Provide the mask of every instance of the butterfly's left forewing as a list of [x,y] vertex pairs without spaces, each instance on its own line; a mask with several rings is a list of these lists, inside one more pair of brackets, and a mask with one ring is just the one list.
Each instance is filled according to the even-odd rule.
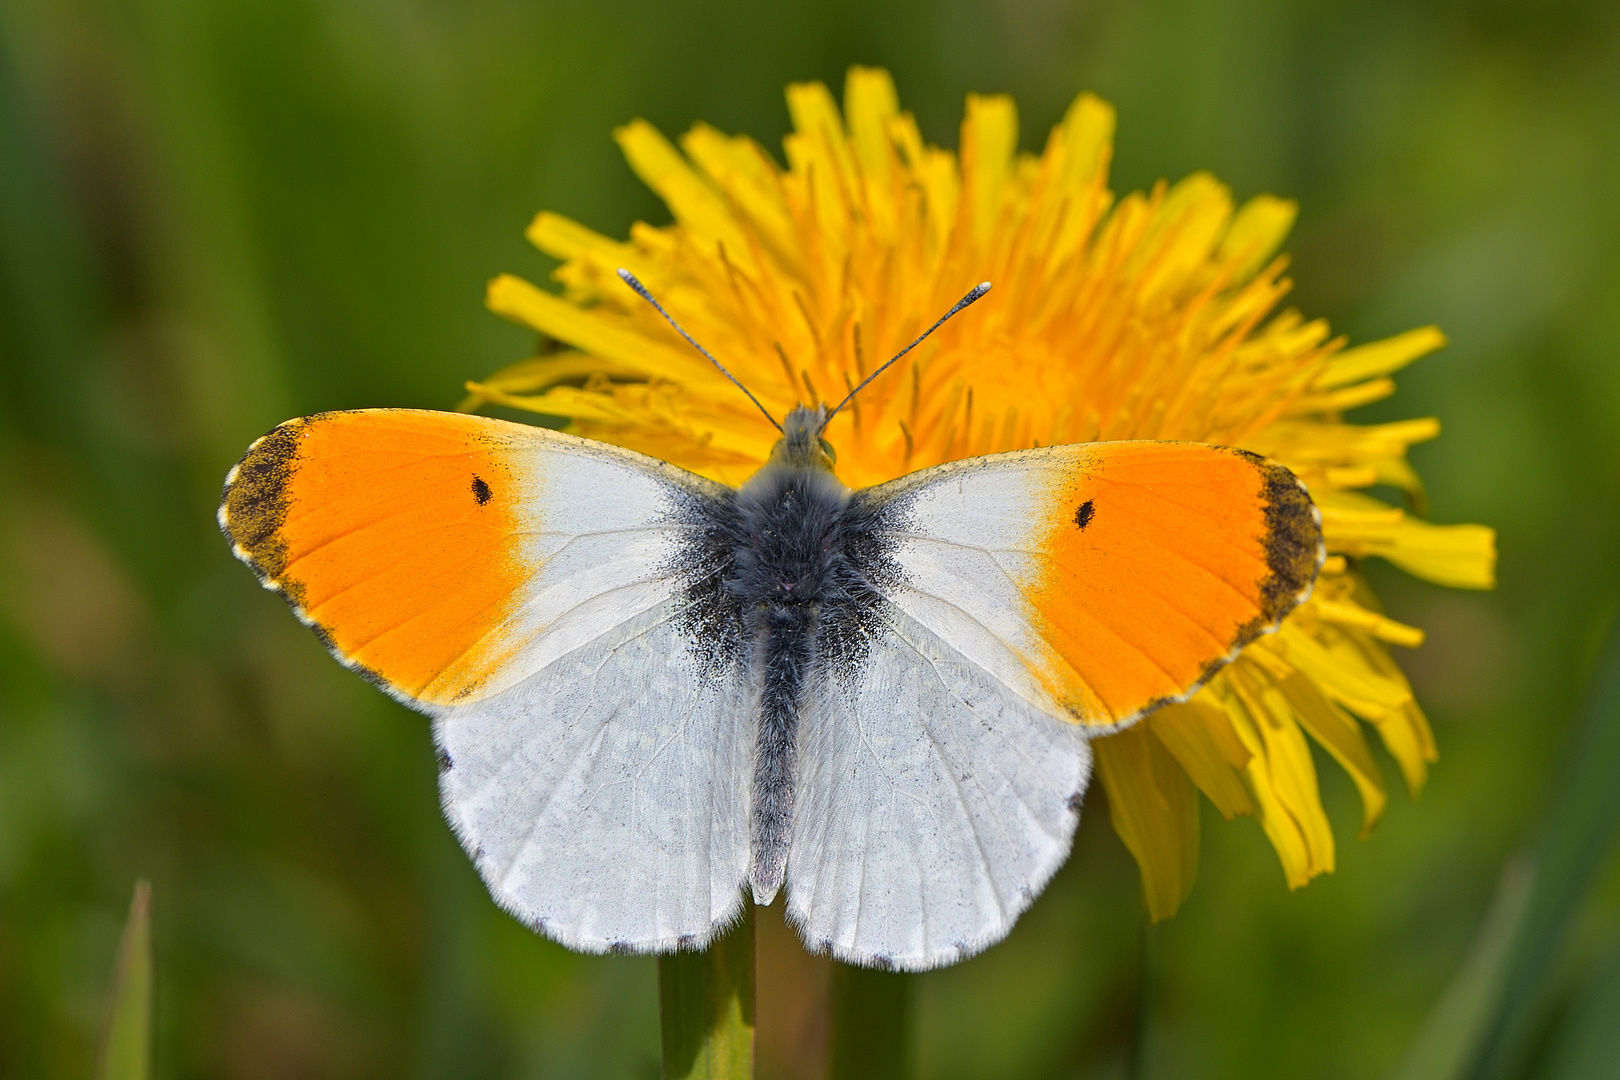
[[1243,451],[1194,443],[1137,441],[1053,447],[975,458],[927,470],[861,494],[884,507],[887,597],[914,619],[956,645],[1014,692],[1044,710],[1077,721],[1092,735],[1121,727],[1167,703],[1185,699],[1246,644],[1272,629],[1309,593],[1324,555],[1318,513],[1301,483],[1286,468]]
[[464,415],[395,409],[317,415],[283,424],[254,445],[228,479],[220,520],[235,549],[344,662],[435,721],[445,811],[496,899],[520,918],[563,943],[586,950],[664,950],[706,942],[737,913],[747,860],[751,725],[737,625],[724,606],[708,535],[725,489],[638,454],[538,428]]

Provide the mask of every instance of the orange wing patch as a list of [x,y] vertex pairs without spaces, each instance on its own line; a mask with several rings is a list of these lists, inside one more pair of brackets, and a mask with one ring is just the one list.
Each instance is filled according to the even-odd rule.
[[525,575],[516,547],[515,509],[520,487],[509,456],[479,417],[398,410],[320,414],[284,423],[255,443],[229,477],[220,519],[228,538],[265,584],[283,593],[302,620],[314,627],[338,657],[406,696],[432,703],[449,703],[476,689],[507,658],[494,632],[508,614]]
[[1106,724],[1124,722],[1195,690],[1249,641],[1270,630],[1309,593],[1322,555],[1319,517],[1307,494],[1288,470],[1245,452],[1193,444],[1131,442],[1090,446],[1085,462],[1057,487],[1052,518],[1042,543],[1049,571],[1029,590],[1047,641],[1081,680],[1079,687],[1067,673],[1046,676],[1048,687],[1090,721]]

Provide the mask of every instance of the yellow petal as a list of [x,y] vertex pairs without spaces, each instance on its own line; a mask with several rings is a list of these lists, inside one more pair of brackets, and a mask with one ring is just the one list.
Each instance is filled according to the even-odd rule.
[[[1320,801],[1314,764],[1305,737],[1280,690],[1242,658],[1225,670],[1236,697],[1242,702],[1260,737],[1263,751],[1248,766],[1258,797],[1262,783],[1270,789],[1278,809],[1290,818],[1305,848],[1307,877],[1333,869],[1335,847],[1331,829]],[[1260,798],[1262,827],[1266,826],[1267,799]]]
[[717,191],[693,170],[664,136],[644,120],[637,120],[614,131],[614,135],[632,168],[642,180],[664,200],[679,223],[691,232],[705,252],[713,252],[713,244],[723,244],[732,258],[745,265],[751,265],[751,255],[743,233]]
[[1472,524],[1440,526],[1407,517],[1389,548],[1376,552],[1416,576],[1444,585],[1461,588],[1488,589],[1495,587],[1495,530],[1485,526]]
[[1380,377],[1332,390],[1302,396],[1290,406],[1287,416],[1301,416],[1318,413],[1338,413],[1378,401],[1392,395],[1396,389],[1395,380],[1385,377]]
[[1446,345],[1448,340],[1435,326],[1420,328],[1343,351],[1331,360],[1315,384],[1316,389],[1325,390],[1348,385],[1396,371],[1417,359]]
[[711,384],[725,381],[701,355],[649,340],[645,333],[628,324],[616,325],[511,275],[500,275],[489,284],[485,304],[494,312],[524,324],[586,352],[648,376],[659,374],[698,384]]
[[569,351],[543,356],[531,357],[498,370],[475,385],[509,394],[533,394],[560,383],[595,375],[625,380],[636,380],[646,377],[642,370],[575,351]]
[[[1399,764],[1410,794],[1415,798],[1420,794],[1425,783],[1428,765],[1438,760],[1438,752],[1432,733],[1425,716],[1415,700],[1411,699],[1398,708],[1371,720],[1386,748]],[[1405,676],[1386,651],[1352,633],[1347,635],[1346,648],[1354,648],[1367,666],[1381,677],[1404,687],[1408,686]]]
[[1323,534],[1331,550],[1352,555],[1378,555],[1420,577],[1454,587],[1485,589],[1495,587],[1495,533],[1491,528],[1470,524],[1443,526],[1427,523],[1371,498],[1351,492],[1323,492],[1315,498],[1323,514]]
[[1139,253],[1142,295],[1151,301],[1168,292],[1203,283],[1196,280],[1231,218],[1232,202],[1229,190],[1206,173],[1195,173],[1172,187],[1155,217],[1152,230]]
[[1363,804],[1362,836],[1367,836],[1381,816],[1388,801],[1381,772],[1356,721],[1330,702],[1313,682],[1295,670],[1276,683],[1301,726],[1338,761],[1355,783]]
[[1099,775],[1108,794],[1110,816],[1115,830],[1135,858],[1141,871],[1144,901],[1154,922],[1173,915],[1192,887],[1197,867],[1199,837],[1196,798],[1187,776],[1167,750],[1140,724],[1092,743]]
[[1254,811],[1242,773],[1252,756],[1234,731],[1228,714],[1201,693],[1185,703],[1166,706],[1143,722],[1181,765],[1193,782],[1227,819]]
[[1275,650],[1291,666],[1307,675],[1332,699],[1363,718],[1372,720],[1402,706],[1412,698],[1409,688],[1382,678],[1363,663],[1358,656],[1347,655],[1337,641],[1321,641],[1307,633],[1295,619],[1287,619],[1276,635],[1256,644],[1259,654]]
[[1366,631],[1380,640],[1415,649],[1423,643],[1425,635],[1421,629],[1397,622],[1378,613],[1369,611],[1351,602],[1337,601],[1313,598],[1311,611],[1319,618],[1339,625],[1352,626]]
[[1081,189],[1108,166],[1117,116],[1114,108],[1094,95],[1084,92],[1070,105],[1059,128],[1067,159],[1065,185],[1074,189]]
[[1293,225],[1298,211],[1297,202],[1260,194],[1239,209],[1219,246],[1215,258],[1233,281],[1242,281],[1249,277],[1274,255]]
[[633,245],[614,241],[563,216],[548,212],[540,212],[526,231],[526,236],[537,248],[561,260],[589,259],[593,262],[615,268],[622,265],[639,275],[652,276],[656,265],[647,262]]
[[1011,97],[970,94],[967,101],[966,117],[961,127],[961,144],[963,187],[969,219],[969,227],[978,243],[982,245],[989,242],[997,226],[1003,190],[1013,172],[1013,157],[1017,147],[1018,133],[1016,109]]
[[801,260],[791,212],[775,169],[764,150],[747,138],[728,138],[708,125],[698,124],[681,139],[682,148],[721,192],[737,219],[739,239],[732,243],[747,245],[747,252],[727,248],[727,256],[742,267],[755,266],[759,262],[752,245],[755,233],[764,245],[786,268],[797,268]]
[[846,84],[845,109],[850,141],[862,176],[864,201],[872,220],[872,227],[878,238],[891,238],[899,224],[900,208],[896,201],[898,160],[890,132],[892,122],[899,117],[898,99],[892,79],[886,71],[855,67],[850,70]]

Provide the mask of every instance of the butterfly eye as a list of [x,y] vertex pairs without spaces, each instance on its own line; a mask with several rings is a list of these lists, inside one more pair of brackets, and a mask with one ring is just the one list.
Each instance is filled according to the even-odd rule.
[[822,450],[830,462],[835,464],[837,459],[836,451],[830,442],[823,438],[818,440]]

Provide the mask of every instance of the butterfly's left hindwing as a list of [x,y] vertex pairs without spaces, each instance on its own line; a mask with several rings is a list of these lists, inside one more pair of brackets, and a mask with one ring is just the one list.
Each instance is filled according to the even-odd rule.
[[1068,855],[1091,765],[1089,749],[1076,726],[1048,715],[1013,693],[957,648],[891,605],[884,605],[879,617],[850,631],[861,635],[860,662],[831,668],[807,705],[801,727],[796,807],[787,872],[788,913],[810,946],[846,962],[902,970],[929,969],[970,956],[1001,940]]
[[1088,741],[1192,693],[1245,643],[1276,625],[1308,592],[1322,557],[1319,519],[1303,489],[1287,470],[1241,452],[1193,444],[1118,443],[1050,448],[973,459],[921,472],[853,496],[855,516],[871,522],[852,558],[880,600],[863,626],[824,631],[824,635],[859,633],[858,647],[841,647],[805,708],[787,879],[789,912],[810,943],[850,962],[914,970],[948,964],[1000,940],[1058,867],[1069,849],[1089,771]]
[[457,414],[371,410],[319,415],[283,424],[255,444],[229,477],[219,520],[234,548],[344,662],[435,720],[445,811],[497,900],[522,919],[567,945],[588,950],[664,950],[707,941],[736,914],[747,862],[750,734],[740,642],[719,590],[705,542],[725,489],[638,454],[534,427]]

